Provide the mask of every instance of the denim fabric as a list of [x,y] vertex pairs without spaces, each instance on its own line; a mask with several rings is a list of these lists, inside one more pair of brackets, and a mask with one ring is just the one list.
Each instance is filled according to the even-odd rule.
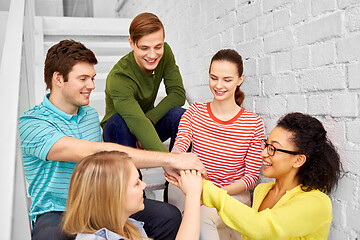
[[[105,228],[103,228],[92,234],[80,233],[77,235],[76,240],[126,240],[123,237]],[[146,234],[143,228],[143,223],[130,218],[128,219],[134,226],[138,227],[143,236],[146,237]]]
[[[117,113],[110,117],[104,126],[103,133],[103,138],[105,142],[112,142],[131,147],[136,148],[136,137],[131,133],[124,120],[120,115]],[[171,138],[169,150],[171,150],[175,141],[176,136],[178,129],[178,127],[181,117],[185,111],[185,109],[178,107],[174,107],[165,114],[154,126],[156,130],[161,141],[163,142],[170,138]]]

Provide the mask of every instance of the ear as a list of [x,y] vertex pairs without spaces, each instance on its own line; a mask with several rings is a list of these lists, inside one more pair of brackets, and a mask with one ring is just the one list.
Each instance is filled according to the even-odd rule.
[[243,73],[241,77],[239,77],[239,81],[238,86],[239,86],[243,83],[244,79],[244,75]]
[[295,161],[293,165],[294,168],[299,168],[305,163],[307,159],[305,155],[303,154],[299,154],[298,156],[297,154],[297,159]]
[[52,78],[52,86],[56,86],[61,87],[61,86],[64,82],[64,80],[63,75],[58,72],[54,72]]
[[134,50],[135,44],[131,38],[129,36],[129,40],[128,38],[130,46],[132,50]]

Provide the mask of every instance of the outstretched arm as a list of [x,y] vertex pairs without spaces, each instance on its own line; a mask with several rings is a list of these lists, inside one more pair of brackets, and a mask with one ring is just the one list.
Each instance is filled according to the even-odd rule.
[[59,139],[51,148],[47,155],[47,160],[62,161],[68,161],[77,162],[89,155],[101,151],[110,151],[115,150],[125,152],[129,155],[137,168],[159,167],[163,167],[165,170],[173,175],[177,172],[184,169],[194,169],[199,171],[203,174],[206,174],[204,166],[200,161],[195,154],[187,153],[175,154],[151,151],[141,150],[113,143],[94,142],[65,136]]
[[[309,235],[317,231],[321,235],[320,239],[327,239],[332,218],[331,203],[329,197],[319,191],[314,191],[298,194],[294,194],[289,201],[280,199],[278,206],[271,209],[266,209],[260,212],[253,208],[251,208],[231,197],[223,190],[217,187],[209,181],[203,180],[203,188],[202,199],[205,206],[216,208],[219,215],[226,225],[247,236],[252,239],[282,239]],[[254,199],[256,199],[257,190],[255,188]]]

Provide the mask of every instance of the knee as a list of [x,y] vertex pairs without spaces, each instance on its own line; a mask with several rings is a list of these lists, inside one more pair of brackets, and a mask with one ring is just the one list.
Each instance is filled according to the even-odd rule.
[[168,113],[172,115],[181,117],[186,110],[187,109],[185,109],[181,107],[172,107],[174,108],[170,109]]
[[126,122],[125,121],[121,116],[119,113],[116,113],[110,117],[106,122],[104,126],[104,130],[106,128],[111,128],[120,127],[124,125],[126,126]]
[[186,109],[179,107],[175,107],[171,109],[170,109],[167,114],[166,119],[170,120],[172,123],[173,124],[176,126],[178,125],[182,116],[186,110]]
[[123,138],[129,138],[132,134],[127,126],[127,125],[123,118],[117,113],[116,112],[113,116],[108,119],[104,126],[103,131],[103,137],[105,142],[113,142],[120,143],[122,142],[117,142]]
[[177,228],[180,226],[182,218],[182,216],[178,208],[170,204],[166,204],[161,212],[162,212],[162,219],[164,220],[164,224],[167,224],[173,226],[177,226]]
[[214,227],[216,227],[218,223],[217,224],[218,220],[219,217],[215,209],[204,206],[201,206],[201,224],[204,225],[210,225]]

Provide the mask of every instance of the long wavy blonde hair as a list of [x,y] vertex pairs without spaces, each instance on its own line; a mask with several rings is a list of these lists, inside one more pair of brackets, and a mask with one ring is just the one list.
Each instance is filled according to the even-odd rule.
[[105,228],[126,238],[133,240],[144,239],[138,228],[128,221],[122,229],[121,222],[123,207],[123,202],[130,175],[131,159],[126,153],[115,151],[102,151],[89,156],[81,160],[76,166],[73,172],[71,179],[66,207],[62,222],[62,228],[65,233],[75,236],[78,233],[94,233],[102,228]]

